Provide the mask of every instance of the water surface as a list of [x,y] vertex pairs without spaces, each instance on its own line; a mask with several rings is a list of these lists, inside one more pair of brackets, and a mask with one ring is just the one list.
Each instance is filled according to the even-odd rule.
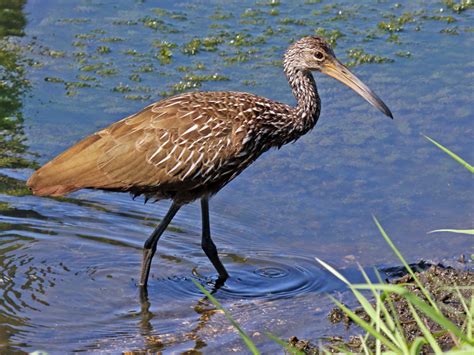
[[469,55],[474,45],[472,10],[455,11],[439,1],[373,1],[332,3],[324,1],[269,2],[176,1],[120,3],[106,0],[47,1],[31,0],[16,9],[2,40],[2,94],[7,104],[2,104],[2,131],[4,135],[0,175],[0,350],[90,351],[157,350],[182,352],[193,349],[208,352],[243,350],[243,346],[234,329],[194,287],[193,278],[211,287],[216,274],[200,247],[200,204],[183,207],[160,242],[150,278],[149,302],[141,303],[136,286],[143,242],[168,209],[168,201],[145,205],[125,194],[79,191],[62,200],[29,196],[23,185],[37,162],[44,163],[82,137],[144,107],[148,103],[174,93],[189,90],[245,90],[288,103],[295,103],[281,70],[281,56],[291,40],[321,32],[335,41],[335,54],[384,99],[396,116],[392,122],[347,88],[332,79],[315,75],[323,104],[318,127],[294,144],[267,153],[211,200],[211,222],[213,238],[232,277],[215,295],[266,353],[279,348],[264,336],[264,330],[286,339],[292,335],[315,339],[335,331],[325,319],[330,302],[323,294],[344,289],[315,263],[314,256],[328,261],[357,281],[357,262],[368,268],[396,262],[374,226],[370,215],[376,215],[408,260],[450,258],[473,253],[471,239],[462,235],[426,235],[428,231],[440,228],[472,228],[474,211],[473,180],[469,173],[424,139],[420,133],[430,135],[472,163],[474,159],[473,130],[473,58]]

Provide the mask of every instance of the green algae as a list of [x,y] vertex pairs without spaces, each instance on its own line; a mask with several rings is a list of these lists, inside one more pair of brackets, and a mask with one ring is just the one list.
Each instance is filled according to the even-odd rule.
[[166,65],[171,63],[172,61],[173,53],[171,49],[169,48],[163,47],[159,49],[159,51],[155,54],[155,58],[159,60],[161,66],[162,65]]
[[460,13],[469,9],[470,9],[474,8],[474,2],[471,0],[462,0],[458,1],[452,0],[443,0],[443,2],[448,8],[457,13]]
[[124,40],[124,39],[120,37],[107,37],[99,39],[101,40],[99,41],[103,42],[108,43],[112,43],[123,42]]
[[329,30],[319,27],[314,31],[315,35],[325,38],[334,48],[337,44],[337,40],[345,36],[341,31],[336,29],[332,30]]
[[350,67],[362,64],[375,63],[379,64],[382,63],[388,63],[393,62],[393,59],[383,56],[366,53],[364,49],[360,48],[354,48],[347,51],[347,55],[351,60],[346,65]]
[[219,9],[217,9],[213,14],[209,16],[210,19],[217,20],[221,21],[230,19],[234,18],[234,15],[230,12],[223,12]]
[[111,53],[111,51],[110,47],[106,46],[100,46],[96,48],[96,52],[100,54],[107,54]]

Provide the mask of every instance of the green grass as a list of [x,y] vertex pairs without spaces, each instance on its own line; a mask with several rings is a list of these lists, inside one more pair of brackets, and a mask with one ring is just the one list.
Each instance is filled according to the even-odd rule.
[[[407,354],[421,354],[423,345],[429,345],[431,352],[438,354],[443,353],[437,339],[441,334],[432,334],[422,319],[421,315],[430,319],[444,329],[443,334],[447,332],[457,345],[449,353],[474,353],[474,337],[472,331],[474,324],[474,296],[469,300],[465,300],[457,289],[458,296],[463,304],[466,315],[463,327],[459,327],[443,314],[419,279],[390,239],[376,218],[374,216],[374,221],[381,234],[405,267],[426,300],[409,291],[406,285],[396,285],[379,283],[374,285],[361,267],[361,271],[366,281],[364,284],[352,284],[340,273],[322,260],[315,258],[319,263],[349,287],[364,312],[368,316],[369,320],[363,318],[337,300],[331,297],[335,304],[356,324],[367,333],[361,337],[362,347],[361,351],[366,354],[374,353],[369,345],[369,339],[375,339],[375,353],[379,354],[386,351]],[[393,293],[406,299],[411,314],[419,329],[423,335],[417,337],[411,342],[406,339],[405,333],[397,316],[390,302]],[[371,291],[372,300],[365,296],[361,291]]]
[[[454,160],[464,167],[469,171],[474,174],[474,167],[459,156],[450,150],[433,139],[425,135],[423,135],[425,138],[447,154]],[[445,228],[443,229],[439,229],[428,232],[429,233],[448,232],[462,234],[474,235],[474,229],[453,229]]]

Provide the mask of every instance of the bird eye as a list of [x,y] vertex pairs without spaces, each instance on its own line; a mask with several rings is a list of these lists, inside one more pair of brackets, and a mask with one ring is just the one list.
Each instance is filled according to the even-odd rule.
[[321,52],[316,52],[315,57],[317,60],[322,60],[324,57],[323,53]]

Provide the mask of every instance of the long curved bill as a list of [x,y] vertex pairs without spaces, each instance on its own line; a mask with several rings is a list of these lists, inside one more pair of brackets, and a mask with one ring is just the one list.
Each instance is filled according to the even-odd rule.
[[382,100],[368,87],[359,79],[352,73],[341,63],[337,59],[333,58],[334,59],[324,65],[320,71],[340,81],[351,88],[365,99],[372,105],[377,108],[382,112],[389,117],[393,119],[393,116],[390,110]]

